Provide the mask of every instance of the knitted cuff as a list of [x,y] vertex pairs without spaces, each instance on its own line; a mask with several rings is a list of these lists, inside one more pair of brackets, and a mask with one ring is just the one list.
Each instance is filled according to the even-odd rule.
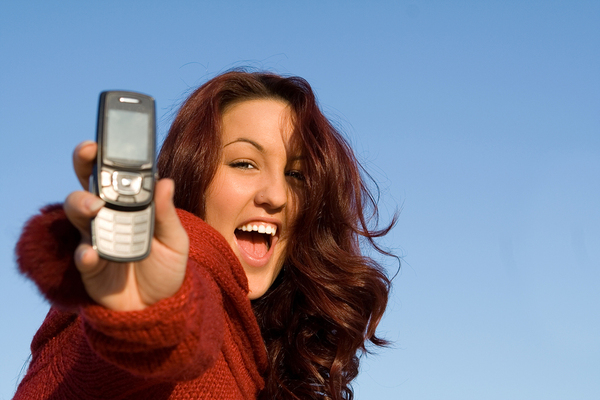
[[88,304],[92,302],[85,289],[79,273],[74,264],[74,252],[80,241],[80,233],[70,222],[67,218],[61,204],[53,204],[43,208],[38,215],[33,216],[25,225],[21,236],[15,249],[19,270],[36,284],[42,295],[54,306],[63,310],[74,311],[80,304]]

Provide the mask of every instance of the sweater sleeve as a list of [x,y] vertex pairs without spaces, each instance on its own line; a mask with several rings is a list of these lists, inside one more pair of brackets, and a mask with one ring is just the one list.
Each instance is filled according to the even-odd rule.
[[101,306],[93,304],[81,308],[81,316],[85,335],[92,349],[103,359],[138,376],[169,381],[176,381],[193,379],[212,366],[218,357],[223,341],[224,318],[222,305],[216,286],[208,274],[190,258],[187,265],[186,277],[181,288],[174,296],[160,301],[142,311],[122,312],[112,311]]
[[[183,285],[176,294],[141,311],[123,312],[112,311],[95,303],[87,294],[73,260],[73,253],[80,239],[78,231],[68,221],[60,205],[53,205],[45,208],[28,222],[16,247],[17,259],[20,271],[34,281],[42,294],[61,312],[51,313],[32,344],[32,364],[29,368],[44,382],[43,375],[49,374],[47,380],[63,374],[63,382],[75,380],[81,382],[88,381],[95,370],[114,371],[114,378],[124,374],[139,378],[147,384],[151,381],[170,382],[184,381],[196,378],[213,365],[219,356],[223,343],[225,321],[221,295],[217,284],[203,263],[189,258]],[[204,249],[212,260],[223,258],[208,246]],[[56,324],[56,318],[73,315],[72,323]]]
[[85,289],[79,273],[74,263],[74,252],[81,239],[79,232],[67,219],[61,204],[54,204],[45,207],[25,224],[22,234],[16,246],[16,257],[20,272],[24,274],[34,282],[43,296],[56,308],[67,311],[76,311],[79,306],[92,302]]

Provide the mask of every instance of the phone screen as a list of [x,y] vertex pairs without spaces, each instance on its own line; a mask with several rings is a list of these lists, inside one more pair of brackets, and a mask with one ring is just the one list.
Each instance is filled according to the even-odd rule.
[[104,144],[106,158],[114,160],[119,160],[129,164],[146,163],[151,162],[149,151],[149,130],[150,116],[146,113],[124,110],[108,109],[107,127]]

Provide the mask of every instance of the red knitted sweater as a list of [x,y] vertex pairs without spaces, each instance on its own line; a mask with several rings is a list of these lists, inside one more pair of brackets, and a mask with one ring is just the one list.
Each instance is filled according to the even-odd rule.
[[20,384],[13,399],[255,399],[264,385],[262,375],[266,369],[267,357],[260,331],[247,297],[248,287],[246,276],[238,260],[223,237],[199,218],[179,209],[179,216],[190,238],[190,252],[185,280],[179,291],[172,297],[161,301],[142,311],[128,312],[115,312],[95,304],[86,293],[73,261],[73,252],[79,241],[79,234],[66,218],[61,205],[48,206],[27,223],[16,249],[19,269],[37,284],[41,292],[53,306],[32,342],[32,359],[26,375]]

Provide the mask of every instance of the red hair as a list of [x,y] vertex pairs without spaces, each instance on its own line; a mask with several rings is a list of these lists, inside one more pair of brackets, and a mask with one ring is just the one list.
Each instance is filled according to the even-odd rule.
[[388,254],[375,244],[375,239],[389,233],[394,221],[383,230],[370,229],[368,222],[371,217],[377,217],[377,204],[364,183],[360,166],[346,141],[321,112],[309,84],[300,77],[283,77],[269,73],[231,71],[209,81],[195,91],[182,106],[161,149],[158,164],[160,176],[175,179],[175,206],[204,217],[204,194],[216,171],[220,155],[220,133],[221,117],[227,107],[236,102],[254,99],[278,99],[287,102],[293,110],[294,142],[300,147],[305,158],[305,179],[302,205],[291,235],[284,268],[266,294],[252,303],[269,355],[270,365],[266,378],[266,389],[260,394],[263,399],[305,398],[312,399],[352,399],[353,395],[350,383],[358,374],[359,354],[366,351],[366,341],[381,346],[387,343],[376,336],[375,331],[387,305],[390,283],[379,263],[361,253],[360,238],[380,253]]

